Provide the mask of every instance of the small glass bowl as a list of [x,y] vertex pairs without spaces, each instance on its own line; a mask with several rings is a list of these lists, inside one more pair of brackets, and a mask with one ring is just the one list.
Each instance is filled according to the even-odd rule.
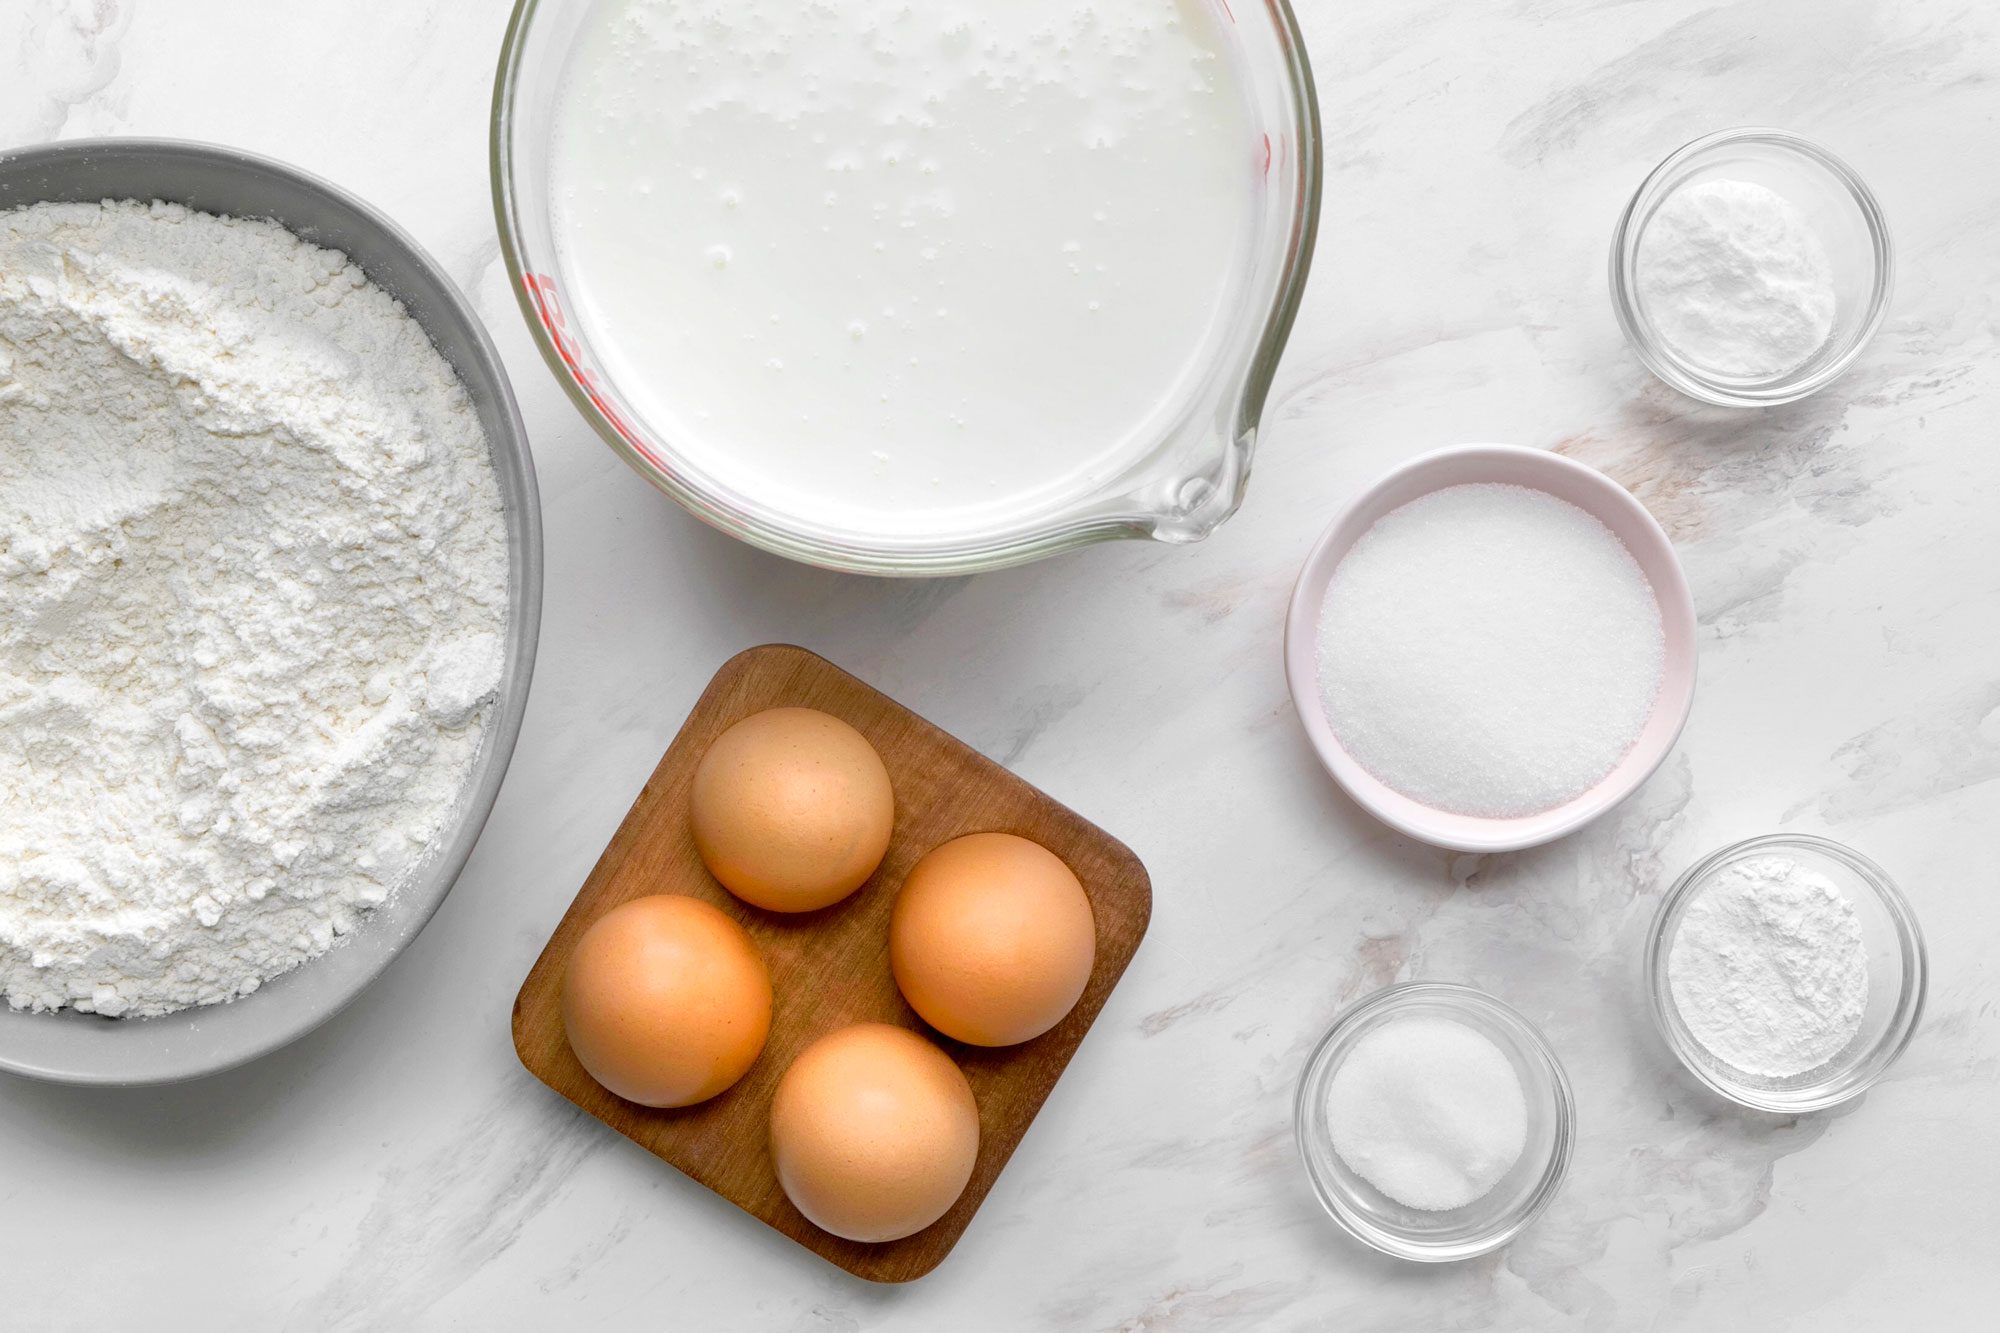
[[[1743,1107],[1791,1115],[1826,1108],[1853,1098],[1879,1080],[1908,1044],[1920,1020],[1926,990],[1927,962],[1921,932],[1906,900],[1879,866],[1838,842],[1803,834],[1768,834],[1726,846],[1695,863],[1669,890],[1658,911],[1645,949],[1645,970],[1653,1022],[1681,1063],[1706,1086]],[[1723,868],[1749,857],[1774,854],[1789,856],[1825,874],[1842,889],[1856,910],[1868,955],[1870,996],[1861,1026],[1847,1046],[1824,1065],[1797,1075],[1776,1079],[1740,1070],[1709,1053],[1684,1023],[1673,999],[1667,970],[1671,950],[1687,908]]]
[[[1565,1071],[1539,1031],[1514,1009],[1482,991],[1450,983],[1412,982],[1387,987],[1354,1004],[1339,1017],[1310,1055],[1295,1096],[1295,1131],[1304,1166],[1323,1207],[1345,1231],[1385,1254],[1421,1262],[1457,1261],[1483,1254],[1509,1243],[1552,1202],[1568,1170],[1575,1134],[1575,1102]],[[1453,1019],[1488,1037],[1505,1054],[1519,1075],[1528,1110],[1527,1142],[1520,1160],[1485,1196],[1459,1209],[1420,1211],[1398,1203],[1355,1174],[1334,1150],[1325,1106],[1331,1078],[1362,1036],[1391,1020],[1413,1014]]]
[[[1721,131],[1695,140],[1672,153],[1644,180],[1621,217],[1614,234],[1610,259],[1611,299],[1618,321],[1643,363],[1666,384],[1691,397],[1723,406],[1769,406],[1798,400],[1826,386],[1847,369],[1883,323],[1893,284],[1893,254],[1886,220],[1871,190],[1844,161],[1809,139],[1780,129],[1745,128]],[[1734,377],[1688,360],[1659,336],[1638,294],[1637,263],[1647,227],[1660,206],[1681,187],[1718,178],[1762,184],[1784,196],[1803,213],[1825,247],[1836,287],[1835,321],[1827,341],[1801,365],[1771,377]]]

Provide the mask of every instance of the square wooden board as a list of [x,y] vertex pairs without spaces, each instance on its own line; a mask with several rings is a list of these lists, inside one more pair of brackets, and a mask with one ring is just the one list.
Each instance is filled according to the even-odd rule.
[[[711,681],[537,960],[514,1002],[513,1036],[522,1063],[549,1087],[712,1190],[824,1258],[868,1280],[900,1283],[928,1273],[949,1253],[1024,1134],[1138,947],[1152,910],[1149,876],[1132,851],[1067,808],[876,690],[801,647],[767,644],[728,660]],[[959,1062],[978,1100],[982,1143],[971,1182],[950,1212],[929,1228],[899,1241],[867,1245],[832,1236],[807,1221],[781,1192],[767,1150],[767,1110],[778,1080],[804,1046],[837,1027],[868,1020],[901,1024],[923,1033]],[[706,1103],[677,1110],[653,1110],[619,1099],[595,1083],[572,1057],[560,1022],[559,993],[563,968],[580,933],[605,912],[632,898],[655,893],[690,894],[719,905],[744,925],[765,955],[775,991],[771,1033],[761,1058],[738,1084]],[[888,963],[888,924],[895,893],[912,865],[928,850],[963,833],[1009,831],[1047,846],[1075,871],[1091,899],[1097,932],[1096,966],[1082,998],[1061,1024],[1033,1041],[1011,1048],[977,1048],[950,1041],[925,1026],[900,996]],[[877,874],[841,904],[797,917],[765,912],[735,900],[708,874],[693,845],[686,803],[694,768],[716,735],[746,716],[782,704],[817,708],[856,726],[881,753],[898,802],[891,845]]]

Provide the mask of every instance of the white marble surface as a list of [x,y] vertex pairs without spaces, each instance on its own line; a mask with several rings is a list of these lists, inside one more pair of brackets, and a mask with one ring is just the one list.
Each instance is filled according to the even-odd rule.
[[[528,725],[488,833],[450,901],[415,947],[354,1007],[293,1049],[196,1086],[108,1094],[0,1080],[0,1231],[7,1327],[750,1329],[1841,1329],[1990,1326],[2000,1226],[1994,811],[2000,792],[1999,396],[2000,11],[1977,0],[1303,2],[1328,130],[1327,208],[1309,300],[1276,389],[1248,504],[1203,547],[1107,547],[1011,573],[927,585],[873,582],[793,568],[703,529],[625,470],[573,414],[532,352],[498,264],[484,168],[489,81],[507,10],[502,0],[0,0],[0,143],[127,132],[215,139],[278,155],[355,188],[405,222],[472,291],[508,357],[533,433],[548,521],[547,615]],[[556,1100],[516,1066],[507,1035],[508,1001],[531,960],[708,674],[735,649],[772,638],[802,641],[858,672],[1121,835],[1150,863],[1158,894],[1152,934],[955,1255],[912,1287],[867,1287],[781,1239]],[[1295,567],[1334,508],[1381,469],[1424,448],[1472,439],[1559,447],[1631,484],[1679,540],[1702,614],[1702,681],[1691,728],[1662,772],[1616,816],[1545,851],[1459,859],[1389,837],[1329,787],[1296,728],[1278,665],[1278,619]],[[1678,1074],[1647,1028],[1635,983],[1641,934],[1666,881],[1719,842],[1777,827],[1825,831],[1871,853],[1903,881],[1929,934],[1936,973],[1926,1026],[1890,1079],[1844,1111],[1789,1121],[1729,1111]],[[1603,249],[1616,212],[1649,165],[1698,132],[1763,121],[1822,137],[1870,178],[1894,221],[1904,269],[1892,318],[1856,371],[1816,401],[1759,414],[1702,409],[1651,382],[1622,344],[1603,293]],[[1576,1079],[1582,1135],[1569,1185],[1550,1213],[1509,1251],[1446,1269],[1407,1268],[1358,1248],[1320,1215],[1293,1157],[1288,1100],[1306,1048],[1349,999],[1399,977],[1463,979],[1492,989],[1542,1022]]]

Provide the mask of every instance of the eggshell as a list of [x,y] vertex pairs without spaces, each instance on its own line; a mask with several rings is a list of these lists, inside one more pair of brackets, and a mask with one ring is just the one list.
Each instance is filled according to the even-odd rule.
[[847,1240],[878,1242],[898,1239],[928,1227],[948,1211],[969,1182],[980,1147],[978,1109],[968,1081],[952,1060],[918,1033],[885,1024],[865,1023],[836,1030],[804,1049],[780,1081],[771,1106],[770,1145],[776,1174],[787,1196],[812,1223]]
[[769,1034],[773,993],[767,968],[753,941],[738,923],[709,902],[685,896],[655,895],[626,902],[595,921],[577,942],[565,972],[561,997],[562,1018],[571,1048],[589,1075],[617,1096],[651,1107],[680,1107],[706,1100],[733,1085],[755,1062]]
[[890,931],[890,962],[901,993],[922,1018],[945,1035],[974,1045],[1001,1046],[1026,1041],[1052,1028],[1073,1008],[1089,981],[1095,954],[1095,921],[1090,902],[1077,877],[1062,860],[1035,842],[1003,832],[964,835],[932,850],[910,871],[893,909]]
[[713,742],[698,765],[691,784],[690,815],[696,849],[714,877],[741,900],[777,912],[803,912],[825,907],[847,896],[871,876],[886,853],[894,821],[894,796],[887,770],[872,744],[849,724],[817,710],[785,706],[757,713],[733,725]]

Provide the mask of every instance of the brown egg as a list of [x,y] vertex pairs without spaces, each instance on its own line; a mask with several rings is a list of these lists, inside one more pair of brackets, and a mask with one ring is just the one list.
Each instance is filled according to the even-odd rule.
[[593,923],[576,944],[564,976],[560,1007],[570,1046],[587,1072],[613,1094],[650,1107],[680,1107],[706,1100],[733,1085],[753,1064],[767,1039],[772,1014],[772,990],[767,968],[753,941],[738,923],[709,902],[685,896],[655,895],[625,902]]
[[805,1048],[782,1078],[771,1106],[770,1145],[777,1176],[788,1197],[814,1225],[850,1240],[875,1242],[898,1239],[927,1227],[951,1208],[971,1177],[979,1147],[978,1109],[966,1077],[948,1056],[915,1032],[885,1024],[867,1023],[838,1029]]
[[887,848],[894,820],[894,796],[887,770],[870,742],[850,725],[818,710],[786,706],[757,713],[733,725],[712,743],[695,771],[690,799],[692,830],[698,852],[713,875],[739,899],[776,912],[802,912],[825,907],[849,895],[875,871]]
[[1050,1029],[1070,1011],[1086,988],[1094,961],[1095,927],[1091,905],[1077,877],[1059,857],[1032,841],[1003,832],[966,835],[933,849],[911,870],[893,908],[890,932],[890,960],[899,989],[921,1017],[945,1035],[975,1045],[998,1046],[1024,1042]]

